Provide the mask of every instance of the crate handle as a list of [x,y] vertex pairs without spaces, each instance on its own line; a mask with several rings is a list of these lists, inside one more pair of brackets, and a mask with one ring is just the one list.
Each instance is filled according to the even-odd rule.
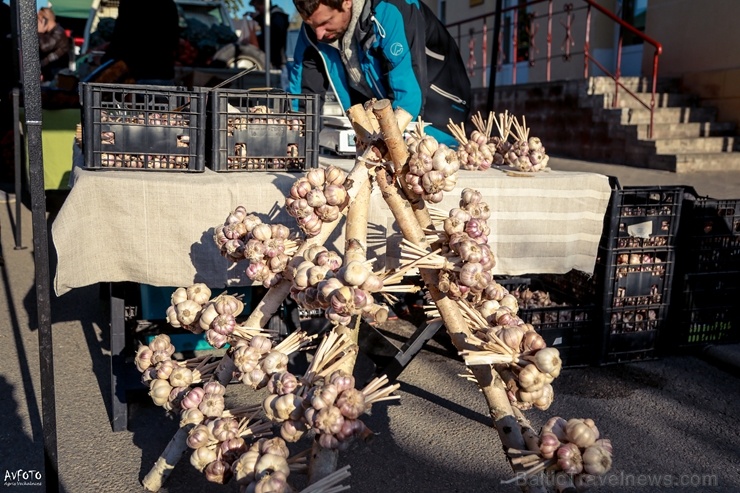
[[212,87],[207,90],[211,91],[223,87],[229,84],[235,80],[251,72],[256,69],[255,65],[248,68],[227,79]]

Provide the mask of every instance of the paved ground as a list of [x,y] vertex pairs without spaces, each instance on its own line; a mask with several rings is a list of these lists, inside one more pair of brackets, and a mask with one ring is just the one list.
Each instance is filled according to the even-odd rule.
[[[738,361],[739,346],[723,346],[727,366],[721,368],[706,359],[693,356],[669,356],[656,361],[566,370],[555,383],[556,400],[549,411],[529,414],[536,428],[551,416],[594,417],[603,434],[613,440],[616,464],[605,485],[594,491],[619,492],[669,490],[680,492],[740,492],[740,410],[740,386],[732,365]],[[465,366],[436,342],[423,350],[401,375],[400,403],[377,407],[365,422],[378,433],[373,442],[342,454],[340,462],[351,465],[351,491],[362,493],[403,493],[519,491],[513,486],[499,485],[511,476],[486,413],[485,403],[474,386],[459,377]],[[109,366],[108,329],[104,306],[95,286],[75,290],[60,298],[52,297],[52,308],[59,473],[63,491],[72,493],[125,492],[143,491],[139,483],[176,429],[176,422],[143,398],[132,405],[128,431],[112,434],[109,422]],[[32,249],[13,250],[13,195],[0,204],[0,243],[5,264],[0,270],[0,396],[0,414],[6,423],[0,432],[0,472],[3,476],[2,491],[43,491],[43,486],[14,486],[13,473],[44,469],[33,255]],[[687,184],[696,187],[699,193],[721,198],[740,198],[740,173],[728,174],[710,173],[690,176],[554,159],[553,169],[583,169],[617,176],[623,185]],[[220,487],[206,482],[185,460],[176,467],[164,492],[238,491],[234,484]],[[23,208],[23,245],[32,245],[30,212]],[[230,399],[247,402],[258,399],[255,394],[229,388]],[[396,334],[407,335],[411,327],[398,324],[388,327]]]

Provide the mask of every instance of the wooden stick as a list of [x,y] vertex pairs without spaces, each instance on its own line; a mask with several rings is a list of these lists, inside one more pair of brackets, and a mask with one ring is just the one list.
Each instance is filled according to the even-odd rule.
[[[510,404],[505,387],[497,373],[488,364],[470,367],[489,406],[489,411],[502,443],[506,447],[525,449],[525,443]],[[428,247],[423,229],[431,227],[431,220],[428,216],[424,224],[415,220],[417,216],[411,214],[401,192],[384,170],[380,170],[376,175],[376,181],[405,238],[423,247]],[[445,322],[445,326],[454,345],[460,350],[469,349],[465,346],[464,337],[472,335],[456,303],[438,289],[438,272],[421,268],[420,273]]]
[[399,175],[402,169],[409,157],[407,146],[399,129],[398,122],[392,108],[390,100],[384,99],[374,103],[372,107],[373,112],[376,117],[379,124],[382,135],[390,157],[394,164],[395,174]]

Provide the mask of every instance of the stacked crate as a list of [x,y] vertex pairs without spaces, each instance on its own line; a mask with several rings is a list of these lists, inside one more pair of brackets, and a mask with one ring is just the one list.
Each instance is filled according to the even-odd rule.
[[602,311],[602,326],[599,348],[601,364],[647,359],[655,358],[667,328],[675,262],[677,234],[680,220],[683,195],[683,187],[626,187],[614,191],[607,213],[608,219],[605,226],[597,262],[597,276],[603,288]]
[[700,347],[704,345],[740,341],[740,310],[737,301],[740,290],[740,199],[722,200],[699,196],[692,190],[687,190],[683,215],[680,258],[682,268],[677,286],[681,298],[675,305],[676,337],[672,339],[676,348]]

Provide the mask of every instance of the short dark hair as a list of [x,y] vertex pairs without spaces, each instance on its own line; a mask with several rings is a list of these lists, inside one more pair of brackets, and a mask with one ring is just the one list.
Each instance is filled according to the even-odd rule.
[[[294,0],[294,5],[301,16],[305,18],[309,17],[313,14],[320,4],[322,4],[337,10],[342,11],[342,5],[344,0]],[[354,0],[359,1],[361,0]]]

